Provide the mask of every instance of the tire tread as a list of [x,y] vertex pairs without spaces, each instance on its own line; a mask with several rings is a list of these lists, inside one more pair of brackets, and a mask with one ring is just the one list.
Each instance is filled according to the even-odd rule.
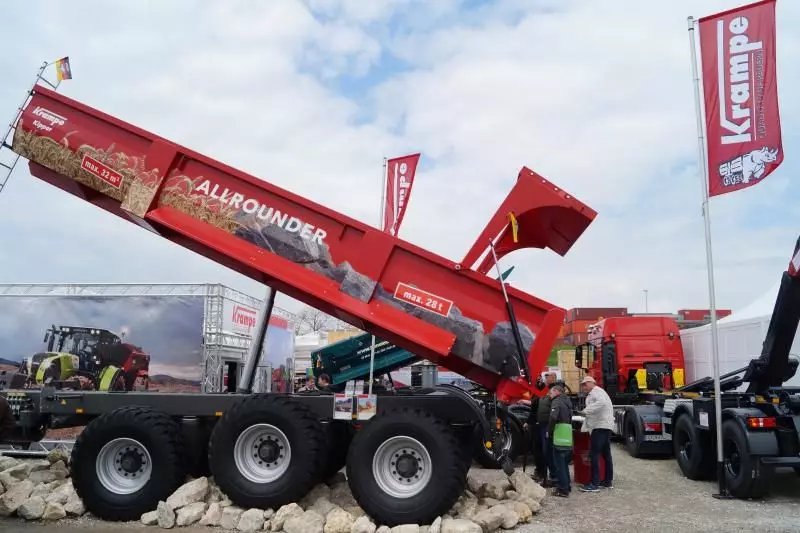
[[[75,491],[85,504],[87,510],[99,518],[111,521],[126,521],[139,519],[143,513],[154,510],[159,500],[164,500],[184,482],[185,474],[183,460],[185,448],[178,423],[164,413],[149,407],[135,406],[125,406],[100,416],[91,421],[78,436],[71,452],[70,473]],[[96,477],[94,462],[96,458],[91,449],[100,435],[119,426],[126,427],[145,428],[148,434],[155,437],[167,458],[159,469],[164,476],[159,475],[159,482],[148,485],[147,490],[128,506],[111,506],[92,488]]]
[[[404,407],[382,412],[371,420],[354,439],[348,452],[347,465],[347,478],[354,497],[365,512],[378,524],[393,526],[405,523],[411,518],[393,509],[391,505],[382,505],[374,504],[357,481],[359,468],[372,469],[371,460],[365,460],[361,448],[367,445],[367,440],[363,436],[363,431],[368,431],[371,424],[380,423],[391,424],[392,421],[405,421],[412,420],[415,425],[421,426],[444,441],[443,457],[451,459],[437,464],[439,471],[429,487],[434,486],[437,497],[427,507],[418,509],[414,517],[414,523],[430,523],[437,517],[446,514],[456,502],[466,488],[466,475],[472,461],[466,461],[463,453],[456,452],[462,448],[454,432],[446,422],[421,409]],[[433,450],[429,450],[435,463],[437,453]]]
[[[218,485],[234,503],[245,508],[274,508],[302,499],[323,476],[326,463],[326,436],[318,417],[305,405],[286,396],[267,394],[255,394],[235,404],[214,426],[208,446],[209,466]],[[233,449],[220,448],[220,438],[235,431],[236,425],[241,417],[250,415],[251,411],[259,412],[270,411],[280,411],[295,425],[309,452],[307,456],[297,457],[298,470],[292,471],[292,482],[287,490],[277,493],[256,495],[243,492],[231,478],[230,466],[223,454],[233,453]]]

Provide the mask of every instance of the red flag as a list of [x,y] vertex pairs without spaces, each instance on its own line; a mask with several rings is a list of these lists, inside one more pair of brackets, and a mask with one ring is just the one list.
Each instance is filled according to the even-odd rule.
[[409,200],[417,165],[420,158],[420,153],[387,160],[387,167],[386,192],[383,226],[383,231],[396,235],[399,230]]
[[716,196],[755,185],[772,173],[783,162],[783,157],[776,77],[776,53],[775,0],[766,0],[699,19],[700,41],[708,149],[709,196]]

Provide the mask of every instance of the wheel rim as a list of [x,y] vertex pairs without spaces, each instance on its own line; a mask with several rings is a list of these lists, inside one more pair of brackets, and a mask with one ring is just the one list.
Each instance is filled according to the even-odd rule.
[[627,425],[627,442],[631,444],[635,444],[636,440],[635,426],[632,422],[628,422]]
[[691,458],[691,446],[692,444],[691,437],[688,432],[684,431],[680,431],[677,436],[678,436],[677,442],[679,450],[680,455],[685,461],[689,461]]
[[734,479],[740,475],[741,462],[739,450],[737,444],[733,441],[728,439],[724,441],[724,448],[723,452],[724,462],[724,468],[729,476]]
[[424,445],[417,440],[406,436],[395,436],[384,441],[375,453],[372,466],[374,478],[382,491],[394,497],[401,498],[408,498],[419,494],[428,484],[432,475],[432,463],[429,452]]
[[128,438],[117,438],[107,443],[98,454],[96,460],[96,473],[101,484],[109,491],[116,494],[130,494],[142,489],[149,481],[152,471],[152,461],[148,449],[138,441]]
[[513,432],[509,426],[504,432],[494,432],[493,440],[493,446],[491,450],[484,449],[491,455],[498,458],[501,456],[502,452],[510,452],[513,444]]
[[291,461],[291,447],[285,434],[275,426],[268,424],[256,424],[248,428],[240,434],[234,447],[234,455],[235,463],[240,473],[249,480],[255,483],[267,483],[275,481],[285,474]]

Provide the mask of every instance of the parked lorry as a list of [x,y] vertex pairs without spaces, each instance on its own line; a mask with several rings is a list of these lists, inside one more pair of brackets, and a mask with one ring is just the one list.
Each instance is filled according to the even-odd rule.
[[[761,354],[746,366],[720,376],[722,419],[722,463],[717,462],[717,427],[713,378],[708,377],[683,385],[682,354],[678,330],[670,324],[659,333],[657,327],[648,331],[659,340],[652,339],[660,354],[653,352],[643,358],[628,358],[624,340],[624,328],[617,329],[615,334],[598,334],[587,344],[576,347],[576,364],[586,369],[614,392],[616,433],[624,438],[627,451],[634,457],[673,454],[683,474],[690,479],[708,479],[716,477],[731,495],[744,498],[759,497],[767,493],[776,467],[792,467],[800,474],[800,388],[782,386],[796,374],[798,360],[789,354],[800,320],[800,238],[788,268],[783,274]],[[635,349],[636,344],[632,341],[627,349]]]
[[21,431],[47,428],[52,420],[69,417],[74,425],[86,425],[73,446],[71,471],[74,487],[91,514],[109,520],[131,520],[154,508],[184,481],[187,473],[207,461],[208,471],[233,502],[244,507],[272,508],[301,499],[325,474],[346,466],[348,483],[359,506],[381,524],[427,523],[450,509],[464,489],[471,456],[469,435],[479,426],[489,447],[491,430],[478,404],[464,390],[449,386],[382,394],[367,400],[374,411],[355,409],[361,402],[326,394],[251,394],[254,374],[278,291],[462,375],[491,391],[499,407],[540,394],[531,377],[544,367],[566,311],[486,275],[504,255],[522,248],[548,248],[563,256],[593,220],[597,213],[525,166],[508,194],[461,262],[452,261],[38,85],[18,115],[11,149],[28,159],[31,175],[121,218],[262,283],[270,289],[259,312],[242,377],[235,393],[215,394],[186,393],[66,391],[51,387],[4,391]]

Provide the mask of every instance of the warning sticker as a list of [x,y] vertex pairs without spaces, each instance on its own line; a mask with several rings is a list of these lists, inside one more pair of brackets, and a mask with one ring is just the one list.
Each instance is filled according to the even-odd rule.
[[394,294],[394,298],[411,304],[424,309],[434,312],[443,316],[448,316],[453,306],[453,302],[449,300],[403,283],[399,281]]

